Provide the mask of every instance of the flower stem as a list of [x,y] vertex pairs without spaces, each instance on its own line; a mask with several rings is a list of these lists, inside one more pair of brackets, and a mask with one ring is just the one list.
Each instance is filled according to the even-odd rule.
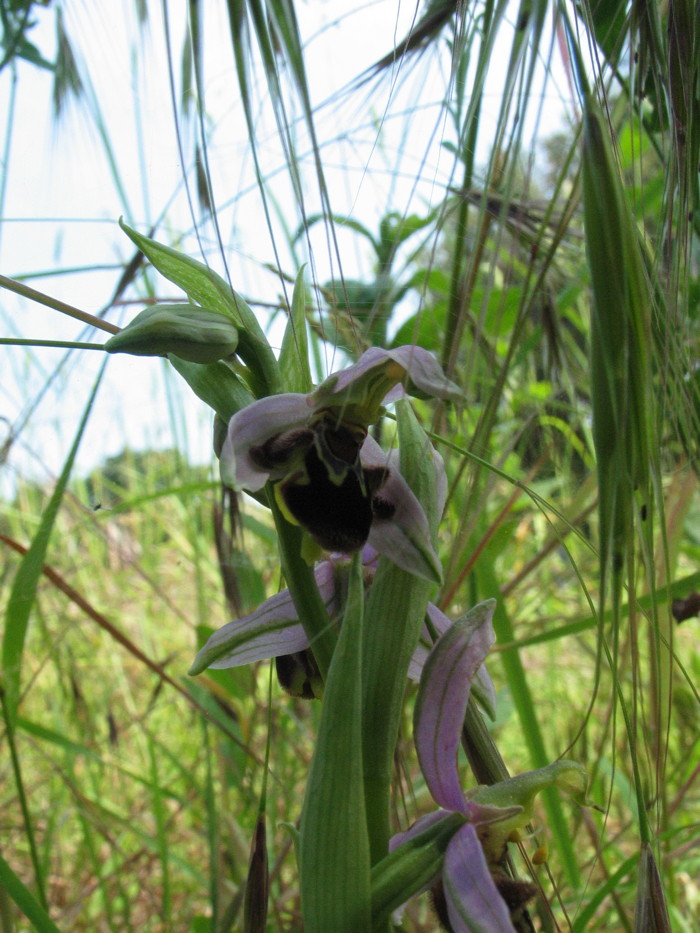
[[73,341],[44,340],[29,338],[8,338],[0,337],[0,345],[40,347],[66,349],[95,350],[104,351],[104,345],[86,342]]
[[274,518],[279,541],[282,569],[299,617],[310,643],[321,677],[325,684],[337,638],[336,630],[329,617],[315,581],[312,570],[301,555],[302,530],[288,522],[282,514],[273,495],[269,495],[268,500]]

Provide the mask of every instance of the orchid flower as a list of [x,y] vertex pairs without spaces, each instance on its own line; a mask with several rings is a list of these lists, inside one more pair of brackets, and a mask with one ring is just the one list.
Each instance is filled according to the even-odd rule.
[[322,548],[349,554],[360,549],[368,539],[384,554],[404,553],[404,568],[432,580],[440,581],[440,566],[429,539],[427,523],[421,507],[389,458],[368,434],[368,426],[379,419],[383,405],[397,397],[405,380],[413,391],[455,401],[461,397],[460,389],[446,378],[437,362],[428,351],[416,346],[405,346],[392,350],[368,349],[356,364],[330,376],[310,394],[288,393],[261,398],[232,416],[221,452],[222,481],[235,489],[256,492],[271,480],[278,504],[287,519],[303,527]]
[[[240,666],[269,658],[279,658],[300,653],[310,647],[308,638],[299,620],[297,610],[289,590],[285,589],[265,601],[252,613],[228,623],[212,634],[197,654],[189,673],[194,676],[207,668],[222,669]],[[341,594],[345,589],[343,578],[348,566],[347,558],[341,555],[333,555],[316,566],[314,574],[319,591],[331,619],[336,622],[340,620],[343,610]],[[440,637],[451,627],[452,621],[433,603],[427,605],[427,623],[423,628],[408,669],[408,677],[415,682],[419,681],[435,637]],[[477,699],[490,715],[495,715],[495,689],[483,664],[477,672],[472,686]],[[363,566],[366,584],[371,585],[378,553],[368,545],[363,549]]]
[[470,688],[494,640],[491,620],[495,606],[494,599],[477,606],[445,631],[424,664],[414,717],[414,734],[420,765],[430,792],[441,809],[419,819],[408,831],[394,836],[391,842],[392,853],[429,827],[460,813],[465,819],[448,842],[438,883],[444,895],[444,923],[455,933],[515,933],[510,911],[520,909],[534,892],[533,886],[507,877],[500,868],[509,835],[530,821],[535,795],[548,786],[555,785],[583,801],[586,787],[586,773],[578,764],[563,760],[487,787],[476,788],[466,796],[461,786],[457,764],[457,755]]

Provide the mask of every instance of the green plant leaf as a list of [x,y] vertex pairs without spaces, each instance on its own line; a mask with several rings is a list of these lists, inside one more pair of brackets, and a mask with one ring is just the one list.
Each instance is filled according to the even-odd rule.
[[[364,666],[365,685],[363,750],[365,758],[365,778],[368,795],[368,816],[373,864],[386,855],[389,838],[389,789],[409,662],[418,640],[432,586],[429,582],[399,568],[386,558],[381,558],[367,602]],[[396,405],[399,432],[401,473],[423,506],[433,535],[437,525],[437,456],[406,399]]]
[[364,596],[360,556],[356,555],[351,567],[345,615],[327,678],[316,748],[307,785],[302,815],[299,851],[302,905],[306,933],[354,933],[370,929],[371,903],[369,844],[365,812],[362,744],[362,651]]
[[30,891],[0,854],[0,887],[4,888],[15,903],[33,925],[33,929],[41,933],[62,933],[46,912],[41,906]]

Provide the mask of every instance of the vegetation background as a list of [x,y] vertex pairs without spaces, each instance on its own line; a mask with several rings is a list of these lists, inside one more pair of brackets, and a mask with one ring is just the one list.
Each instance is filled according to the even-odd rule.
[[[700,911],[700,729],[697,642],[700,536],[697,476],[700,422],[698,210],[700,21],[692,0],[645,3],[597,0],[402,4],[375,1],[353,13],[307,2],[135,3],[96,10],[91,4],[2,0],[3,173],[0,188],[2,302],[3,481],[0,520],[3,662],[0,779],[0,930],[239,930],[249,847],[260,803],[267,739],[272,739],[267,796],[271,876],[269,931],[300,930],[298,882],[288,824],[297,820],[318,718],[318,705],[289,698],[270,680],[269,663],[187,678],[192,656],[209,632],[281,587],[275,537],[265,511],[221,491],[211,447],[209,416],[164,361],[112,359],[102,368],[101,335],[76,320],[74,306],[121,325],[148,301],[173,297],[133,253],[116,223],[117,216],[217,268],[258,309],[273,344],[282,331],[297,270],[308,263],[308,326],[318,378],[371,345],[419,344],[433,351],[465,392],[460,410],[416,405],[445,460],[451,489],[440,536],[446,583],[435,599],[452,616],[485,597],[498,596],[497,647],[488,665],[499,691],[493,737],[513,774],[565,755],[587,766],[593,809],[540,810],[534,839],[522,842],[520,873],[532,872],[543,892],[534,921],[542,930],[664,929],[657,915],[638,907],[666,900],[673,930],[694,931]],[[407,722],[396,773],[396,823],[403,826],[425,797]],[[436,929],[425,902],[409,908],[403,930]],[[637,867],[653,851],[665,894]],[[32,98],[47,121],[32,117]]]

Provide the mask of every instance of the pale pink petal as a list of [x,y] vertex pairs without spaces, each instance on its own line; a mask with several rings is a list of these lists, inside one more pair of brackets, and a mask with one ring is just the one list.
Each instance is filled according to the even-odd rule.
[[[405,372],[410,382],[419,390],[431,396],[439,397],[459,402],[463,399],[463,391],[445,376],[439,363],[430,352],[421,347],[413,345],[406,345],[401,347],[389,350],[373,347],[367,350],[356,363],[337,373],[331,374],[318,388],[314,394],[326,401],[333,395],[342,392],[372,369],[386,367],[389,360],[397,363]],[[393,401],[398,394],[392,388],[388,400]]]
[[[197,654],[189,673],[196,674],[207,668],[219,669],[239,666],[261,660],[300,651],[310,646],[299,620],[298,615],[289,591],[284,590],[267,600],[251,614],[230,622],[212,634],[206,643]],[[334,566],[329,560],[318,565],[314,573],[321,596],[327,608],[332,611],[335,595]]]
[[473,824],[466,824],[454,834],[448,845],[445,856],[442,879],[450,923],[455,933],[515,933],[508,909],[494,882]]
[[440,365],[433,355],[422,347],[411,345],[407,345],[384,352],[389,358],[398,363],[405,369],[408,375],[409,382],[422,392],[432,397],[437,397],[459,403],[463,401],[464,395],[463,391],[446,377]]
[[278,434],[305,426],[310,418],[311,412],[308,396],[296,393],[289,393],[266,397],[254,402],[234,415],[230,421],[227,435],[220,454],[222,482],[238,490],[244,489],[253,492],[262,488],[270,477],[271,473],[253,462],[250,456],[251,449],[260,446]]
[[480,604],[454,623],[436,643],[424,667],[414,713],[414,737],[421,767],[433,797],[439,805],[447,809],[465,811],[465,802],[457,766],[457,755],[471,683],[478,669],[484,660],[494,639],[491,621],[495,606],[494,599]]
[[313,394],[326,402],[334,394],[339,393],[355,382],[369,370],[375,367],[385,366],[389,357],[387,351],[373,346],[365,352],[356,363],[328,376],[317,388]]
[[[434,645],[433,634],[429,631],[428,626],[424,624],[419,641],[409,665],[408,674],[409,678],[415,682],[420,681],[424,665]],[[438,639],[452,624],[452,620],[436,606],[428,602],[427,614]]]

